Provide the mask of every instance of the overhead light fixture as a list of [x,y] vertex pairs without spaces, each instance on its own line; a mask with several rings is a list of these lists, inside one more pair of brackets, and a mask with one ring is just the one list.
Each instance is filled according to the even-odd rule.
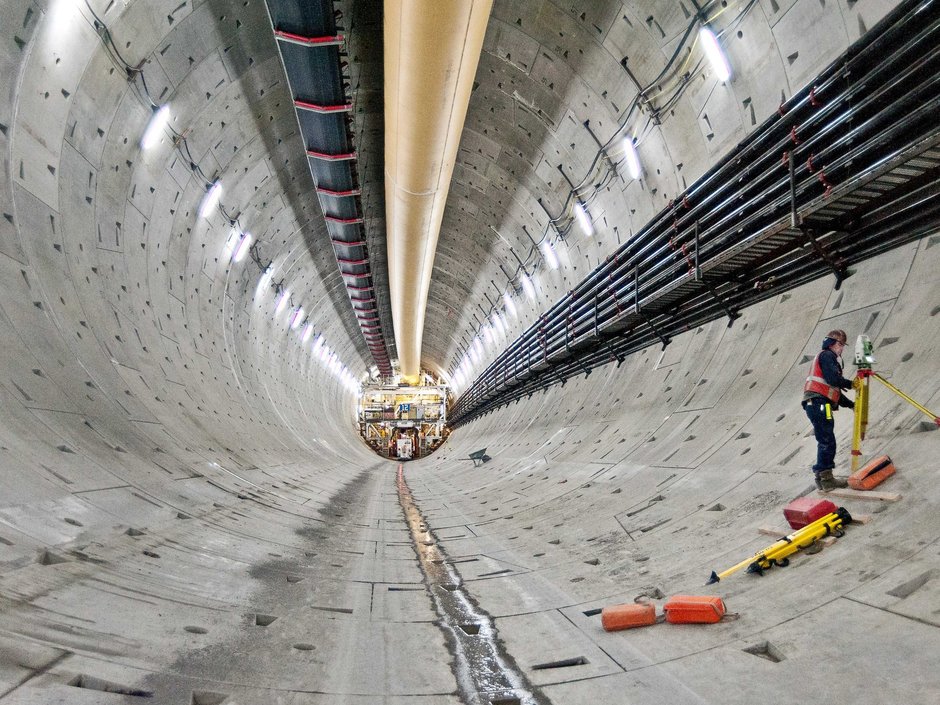
[[302,307],[298,307],[295,312],[292,318],[290,324],[290,328],[295,331],[299,326],[303,319],[304,311]]
[[220,181],[215,181],[208,188],[205,195],[202,200],[198,212],[199,218],[206,218],[217,206],[221,197],[222,189]]
[[318,334],[315,339],[313,345],[312,352],[315,353],[319,352],[322,348],[324,341],[322,334]]
[[242,261],[249,250],[253,240],[253,237],[248,233],[244,233],[233,255],[232,260],[233,262],[238,263]]
[[503,338],[507,337],[507,329],[502,317],[500,316],[498,312],[494,311],[492,315],[492,319]]
[[482,327],[482,332],[486,341],[490,346],[494,346],[496,342],[495,336],[492,327],[487,324]]
[[627,163],[628,172],[633,179],[639,179],[641,174],[641,167],[638,152],[637,152],[633,137],[629,135],[625,135],[623,139],[623,144],[625,156]]
[[150,149],[158,143],[169,120],[169,105],[165,104],[158,107],[154,106],[152,115],[147,127],[141,139],[140,144],[141,149],[146,150]]
[[506,311],[513,317],[517,317],[518,314],[517,309],[511,297],[508,292],[504,292],[503,299]]
[[534,286],[529,276],[524,269],[520,277],[522,287],[530,299],[534,300],[538,297]]
[[726,82],[731,78],[731,68],[715,34],[707,25],[703,25],[699,33],[699,39],[702,44],[705,53],[714,72],[719,81]]
[[591,237],[594,233],[593,223],[592,223],[586,207],[582,201],[578,200],[575,204],[574,209],[576,217],[583,232],[586,237]]
[[550,269],[555,270],[559,269],[559,261],[552,245],[546,236],[541,242],[539,246],[541,252],[546,263]]
[[471,350],[475,357],[475,361],[478,365],[484,351],[483,340],[478,336],[474,337],[473,345]]
[[313,332],[313,328],[311,323],[307,323],[305,327],[300,341],[304,344],[308,341],[311,336]]
[[236,223],[233,222],[230,229],[229,234],[222,251],[222,258],[232,260],[234,257],[234,253],[239,243],[242,234],[238,228]]
[[273,276],[272,266],[267,266],[259,279],[255,294],[255,299],[267,286]]
[[289,290],[284,289],[281,294],[276,305],[275,312],[275,316],[279,315],[284,309],[287,306],[290,296]]

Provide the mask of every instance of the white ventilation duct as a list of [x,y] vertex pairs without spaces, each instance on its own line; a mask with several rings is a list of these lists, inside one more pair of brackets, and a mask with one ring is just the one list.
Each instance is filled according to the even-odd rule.
[[416,383],[419,378],[422,343],[428,292],[441,222],[491,6],[493,0],[386,0],[384,5],[385,89],[385,130],[386,208],[390,295],[400,371],[407,382]]

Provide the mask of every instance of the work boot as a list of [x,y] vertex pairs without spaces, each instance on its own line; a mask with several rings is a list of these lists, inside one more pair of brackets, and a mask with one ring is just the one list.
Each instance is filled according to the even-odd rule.
[[847,487],[849,482],[844,478],[838,477],[834,477],[832,470],[827,470],[816,473],[815,484],[820,491],[827,492],[834,489]]

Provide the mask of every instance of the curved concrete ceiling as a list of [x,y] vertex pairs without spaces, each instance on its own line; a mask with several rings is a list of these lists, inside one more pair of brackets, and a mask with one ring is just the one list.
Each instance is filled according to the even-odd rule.
[[[671,702],[803,701],[833,692],[858,704],[936,700],[938,539],[934,424],[876,386],[865,453],[890,452],[900,472],[884,489],[900,495],[897,502],[838,500],[866,519],[829,547],[762,578],[739,574],[710,589],[701,586],[709,571],[730,566],[773,541],[755,529],[782,530],[780,507],[809,488],[814,445],[798,402],[807,363],[827,329],[871,334],[881,368],[928,408],[938,408],[936,234],[867,263],[837,291],[822,280],[748,309],[730,330],[720,321],[680,336],[663,352],[653,349],[495,412],[455,432],[442,454],[406,466],[402,477],[359,442],[352,420],[352,396],[335,372],[341,362],[358,376],[369,360],[330,248],[265,7],[249,0],[90,2],[114,41],[109,53],[88,6],[8,0],[2,6],[0,137],[6,167],[0,178],[0,703],[109,702],[243,703]],[[623,57],[640,84],[656,78],[695,13],[687,2],[602,2],[571,11],[564,2],[497,2],[493,9],[443,224],[428,306],[425,364],[447,370],[519,264],[542,230],[562,211],[570,189],[557,165],[578,185],[598,146],[613,135],[636,90],[620,63]],[[894,6],[893,2],[755,2],[737,24],[731,7],[716,20],[738,72],[727,87],[700,73],[659,124],[637,131],[645,176],[611,180],[588,204],[597,232],[559,245],[560,270],[537,272],[538,300],[518,295],[512,337],[745,134]],[[701,591],[722,595],[739,619],[701,628],[662,625],[626,633],[604,633],[594,612],[605,605]],[[171,127],[184,138],[192,159],[182,157],[169,134],[149,152],[137,147],[150,115],[140,79],[128,81],[116,53],[144,72],[150,96],[171,106]],[[230,223],[220,212],[197,218],[207,179],[223,183],[222,206],[258,239],[257,260],[229,263]],[[276,287],[288,288],[321,336],[303,341],[275,307]],[[478,636],[498,669],[489,683],[461,660]],[[374,17],[378,3],[340,3],[355,47],[358,16]],[[382,215],[364,189],[378,186],[374,167],[363,180],[366,211]],[[313,351],[315,339],[337,355],[332,371]],[[842,411],[836,423],[844,460],[850,418]],[[494,460],[477,469],[465,457],[484,446]],[[374,95],[375,72],[360,67],[362,95]],[[271,261],[272,280],[259,287],[262,266]]]

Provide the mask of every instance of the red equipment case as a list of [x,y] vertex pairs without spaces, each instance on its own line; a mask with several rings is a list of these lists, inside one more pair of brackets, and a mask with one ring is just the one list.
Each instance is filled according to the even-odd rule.
[[829,500],[808,496],[795,499],[783,508],[784,515],[792,529],[800,529],[829,514],[837,511],[836,505]]
[[651,602],[641,604],[626,604],[604,607],[601,614],[603,628],[607,631],[613,631],[649,625],[656,622],[655,607]]
[[663,607],[667,622],[675,624],[704,623],[715,623],[720,621],[726,612],[726,607],[721,598],[716,596],[699,596],[675,595]]

